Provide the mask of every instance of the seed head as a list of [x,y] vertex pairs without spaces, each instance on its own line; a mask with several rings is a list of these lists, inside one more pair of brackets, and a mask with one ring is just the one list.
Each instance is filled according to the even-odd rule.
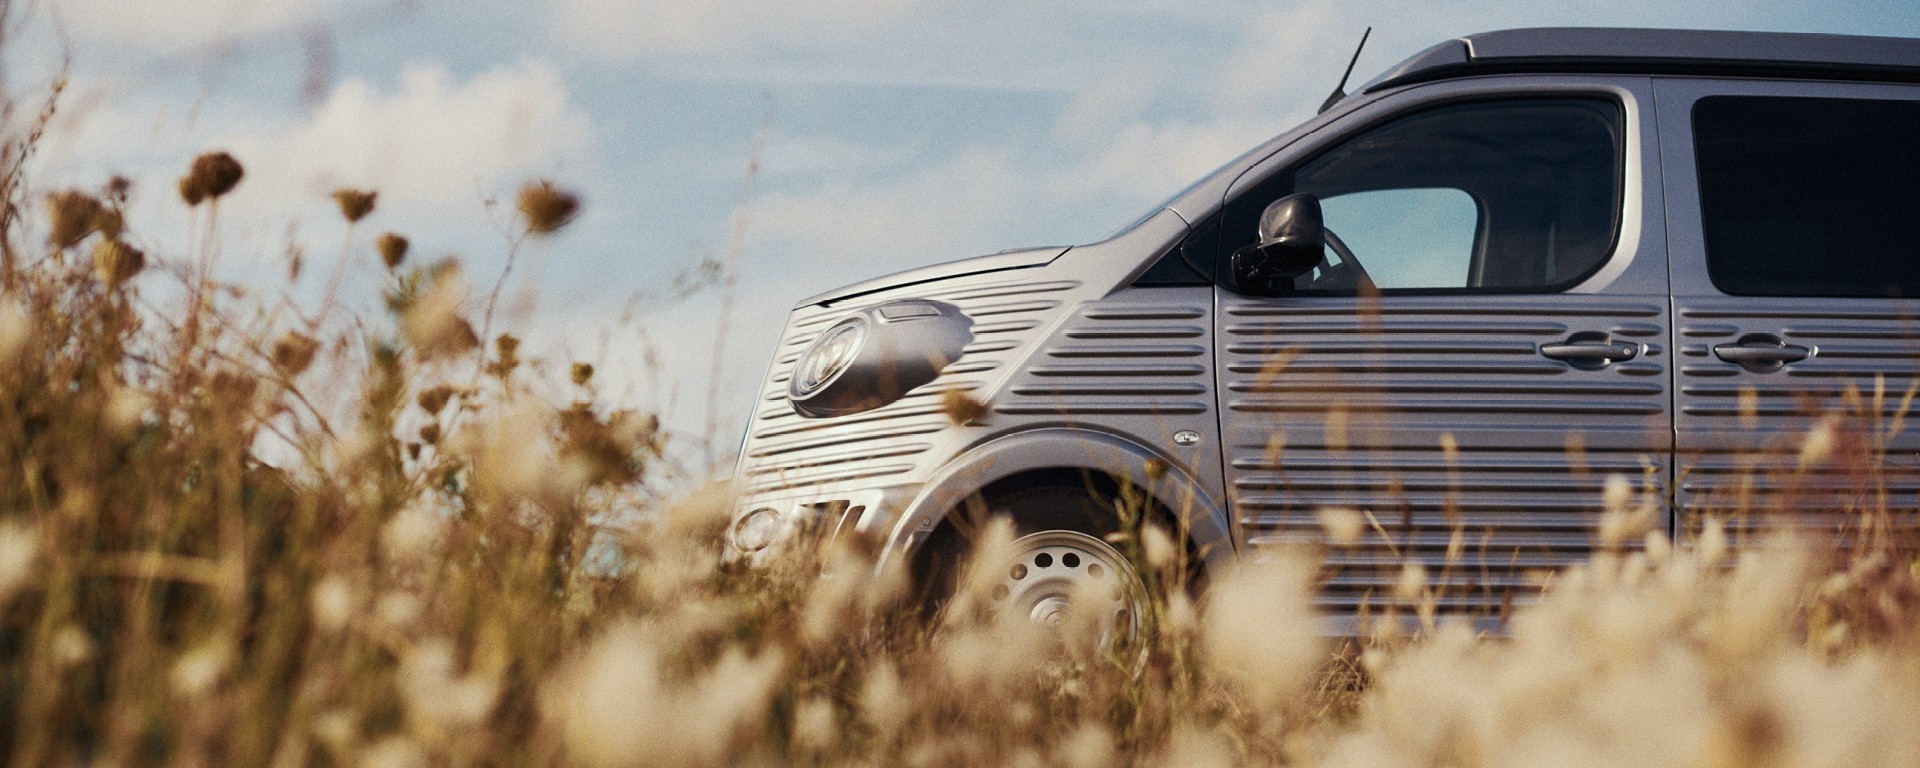
[[347,189],[340,189],[333,192],[333,197],[339,207],[342,214],[349,223],[356,223],[374,210],[378,191]]
[[311,337],[295,332],[289,332],[277,341],[272,350],[272,358],[274,365],[280,368],[290,376],[297,376],[311,365],[321,344]]
[[230,191],[238,184],[245,172],[240,163],[226,152],[212,152],[200,155],[193,162],[189,174],[180,180],[180,192],[184,200],[191,206],[197,206],[201,201],[216,199]]
[[417,403],[421,409],[430,414],[438,414],[447,404],[453,393],[452,387],[441,385],[420,392],[417,398]]
[[93,256],[96,275],[106,284],[117,287],[141,272],[145,265],[145,256],[142,251],[117,239],[102,240],[94,249]]
[[529,183],[522,187],[518,196],[517,207],[524,217],[529,232],[543,234],[552,233],[566,226],[578,214],[579,198],[574,193],[556,188],[551,181],[543,180],[538,182]]
[[395,269],[404,261],[410,242],[404,237],[392,232],[386,232],[377,239],[377,247],[383,262],[389,270]]
[[55,248],[64,248],[72,246],[97,229],[97,216],[103,207],[96,198],[77,190],[68,190],[47,195],[46,200],[50,222],[49,241]]
[[942,410],[954,426],[966,425],[983,416],[987,409],[984,403],[958,388],[946,390],[942,398]]

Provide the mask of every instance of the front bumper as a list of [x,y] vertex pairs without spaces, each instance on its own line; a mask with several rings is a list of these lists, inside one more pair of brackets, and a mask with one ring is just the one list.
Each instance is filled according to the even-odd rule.
[[[800,541],[827,541],[850,536],[859,536],[876,541],[884,541],[907,504],[919,494],[923,484],[914,483],[834,492],[814,488],[809,494],[776,497],[758,496],[742,499],[735,507],[727,533],[725,550],[727,559],[759,565]],[[740,524],[748,515],[759,510],[770,510],[780,518],[779,530],[770,543],[755,550],[742,549],[737,542]]]

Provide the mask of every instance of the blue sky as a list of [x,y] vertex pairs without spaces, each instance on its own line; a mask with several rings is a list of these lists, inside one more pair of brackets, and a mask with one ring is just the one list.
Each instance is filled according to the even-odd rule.
[[[1899,2],[1759,2],[1675,5],[1653,1],[1312,3],[1144,0],[1026,3],[905,0],[563,0],[511,3],[428,0],[51,0],[28,16],[3,53],[13,94],[31,97],[69,56],[71,83],[34,175],[40,188],[95,187],[115,172],[136,180],[134,223],[149,251],[180,253],[190,224],[171,187],[196,152],[229,149],[250,171],[221,213],[223,275],[310,302],[343,246],[343,227],[326,194],[341,185],[379,189],[380,208],[343,247],[361,279],[349,282],[347,309],[370,310],[377,302],[372,237],[389,228],[410,236],[421,256],[460,255],[476,285],[491,285],[506,250],[494,225],[522,180],[549,176],[584,193],[587,209],[574,227],[531,249],[515,273],[507,325],[559,369],[575,358],[599,364],[610,401],[663,409],[690,446],[704,432],[708,403],[717,403],[716,444],[732,446],[786,309],[801,297],[877,274],[1019,246],[1096,240],[1215,165],[1307,116],[1333,86],[1363,28],[1376,29],[1354,75],[1356,84],[1437,40],[1480,30],[1543,25],[1692,27],[1920,36],[1920,6]],[[670,306],[659,300],[676,274],[701,260],[724,258],[736,223],[744,224],[736,305],[717,383],[709,375],[719,323],[712,291]],[[738,206],[754,137],[764,140],[745,210]],[[302,248],[308,274],[287,288],[287,249]]]

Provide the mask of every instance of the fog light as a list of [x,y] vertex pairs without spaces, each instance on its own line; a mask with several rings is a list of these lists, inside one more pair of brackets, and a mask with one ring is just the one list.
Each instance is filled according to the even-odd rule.
[[782,528],[782,520],[777,511],[771,508],[759,508],[742,517],[735,522],[731,536],[734,546],[744,552],[756,552],[766,548],[776,540]]

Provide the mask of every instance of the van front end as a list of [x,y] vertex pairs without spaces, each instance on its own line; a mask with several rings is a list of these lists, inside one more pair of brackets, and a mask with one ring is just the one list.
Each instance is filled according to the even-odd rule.
[[806,300],[791,312],[750,422],[734,479],[739,500],[727,540],[731,556],[759,563],[798,538],[863,536],[883,544],[883,560],[911,555],[939,533],[949,514],[967,503],[1044,485],[1086,487],[1088,483],[1145,488],[1211,558],[1232,554],[1232,532],[1223,509],[1212,383],[1211,288],[1207,285],[1135,287],[1137,275],[1157,256],[1177,247],[1190,228],[1176,212],[1164,209],[1121,235],[1093,245],[1009,253],[904,273]]

